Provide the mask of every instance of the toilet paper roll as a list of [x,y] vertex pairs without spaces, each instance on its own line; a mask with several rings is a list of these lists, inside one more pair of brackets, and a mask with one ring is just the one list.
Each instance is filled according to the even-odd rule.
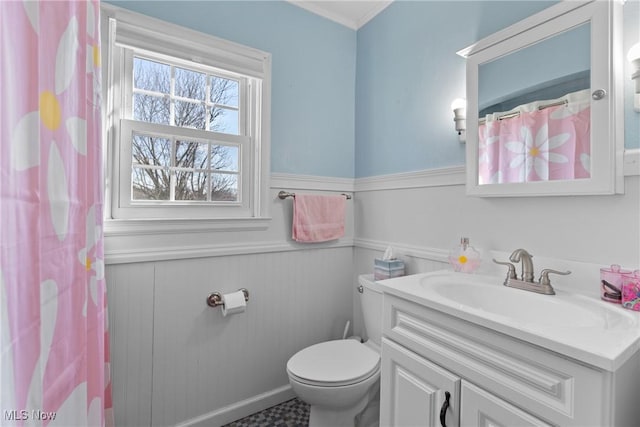
[[225,316],[244,312],[246,307],[245,294],[241,291],[237,291],[235,292],[222,295],[222,300],[224,304],[222,307],[222,312],[223,316]]

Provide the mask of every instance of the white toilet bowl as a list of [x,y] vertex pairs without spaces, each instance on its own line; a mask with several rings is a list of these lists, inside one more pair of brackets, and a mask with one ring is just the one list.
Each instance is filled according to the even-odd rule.
[[379,420],[380,347],[381,343],[383,302],[382,291],[371,275],[360,275],[358,279],[358,294],[364,320],[365,329],[369,340],[363,344],[353,339],[328,341],[313,345],[301,350],[290,358],[287,364],[287,371],[293,391],[304,401],[311,405],[309,427],[378,427]]
[[358,424],[358,416],[364,411],[371,399],[377,397],[379,388],[380,368],[380,354],[373,344],[363,344],[354,340],[335,340],[320,343],[303,349],[290,358],[287,364],[287,371],[290,384],[297,395],[310,405],[309,427],[352,427]]

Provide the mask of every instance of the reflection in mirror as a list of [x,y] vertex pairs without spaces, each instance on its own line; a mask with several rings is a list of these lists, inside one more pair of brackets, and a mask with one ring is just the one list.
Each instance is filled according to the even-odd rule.
[[585,23],[574,28],[490,61],[479,64],[478,87],[479,118],[491,112],[509,110],[522,103],[529,103],[537,100],[557,98],[565,94],[590,87],[590,68],[591,60],[590,43],[591,27],[590,23]]
[[577,27],[488,62],[479,65],[478,72],[478,184],[521,183],[537,181],[570,180],[589,178],[591,165],[590,100],[590,24],[586,23]]
[[[624,193],[623,159],[624,155],[623,72],[620,59],[622,54],[622,2],[589,0],[585,1],[562,1],[489,36],[458,52],[467,59],[467,194],[481,197],[550,196]],[[494,153],[502,145],[501,151]]]

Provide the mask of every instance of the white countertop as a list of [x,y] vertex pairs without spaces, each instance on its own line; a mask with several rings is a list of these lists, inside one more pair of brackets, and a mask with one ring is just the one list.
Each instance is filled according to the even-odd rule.
[[542,295],[519,289],[509,288],[502,285],[504,278],[493,276],[456,273],[449,271],[438,271],[378,281],[384,293],[396,296],[533,344],[607,371],[615,371],[636,352],[640,349],[640,312],[627,310],[618,305],[605,302],[591,295],[584,295],[556,289],[556,295]]

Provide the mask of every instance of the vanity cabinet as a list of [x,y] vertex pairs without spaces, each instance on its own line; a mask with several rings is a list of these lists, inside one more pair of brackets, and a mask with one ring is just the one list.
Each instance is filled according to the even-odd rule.
[[465,404],[461,409],[460,418],[462,426],[477,426],[481,427],[500,426],[513,426],[526,427],[541,426],[550,427],[552,426],[482,389],[465,381],[462,385],[462,400]]
[[551,426],[541,420],[536,418],[501,399],[464,380],[439,366],[387,339],[383,339],[381,390],[381,426],[444,426],[448,427],[469,426]]
[[380,426],[440,426],[440,411],[444,403],[446,391],[450,394],[445,426],[475,426],[479,425],[534,426],[560,425],[565,426],[636,426],[639,419],[637,406],[628,392],[636,387],[631,385],[640,381],[636,374],[640,363],[636,356],[614,372],[606,371],[463,319],[393,295],[384,293]]
[[455,427],[459,425],[459,409],[461,381],[459,377],[432,363],[420,356],[386,339],[383,339],[381,389],[381,426],[441,426],[440,416],[442,411],[444,417],[445,425],[449,427]]

